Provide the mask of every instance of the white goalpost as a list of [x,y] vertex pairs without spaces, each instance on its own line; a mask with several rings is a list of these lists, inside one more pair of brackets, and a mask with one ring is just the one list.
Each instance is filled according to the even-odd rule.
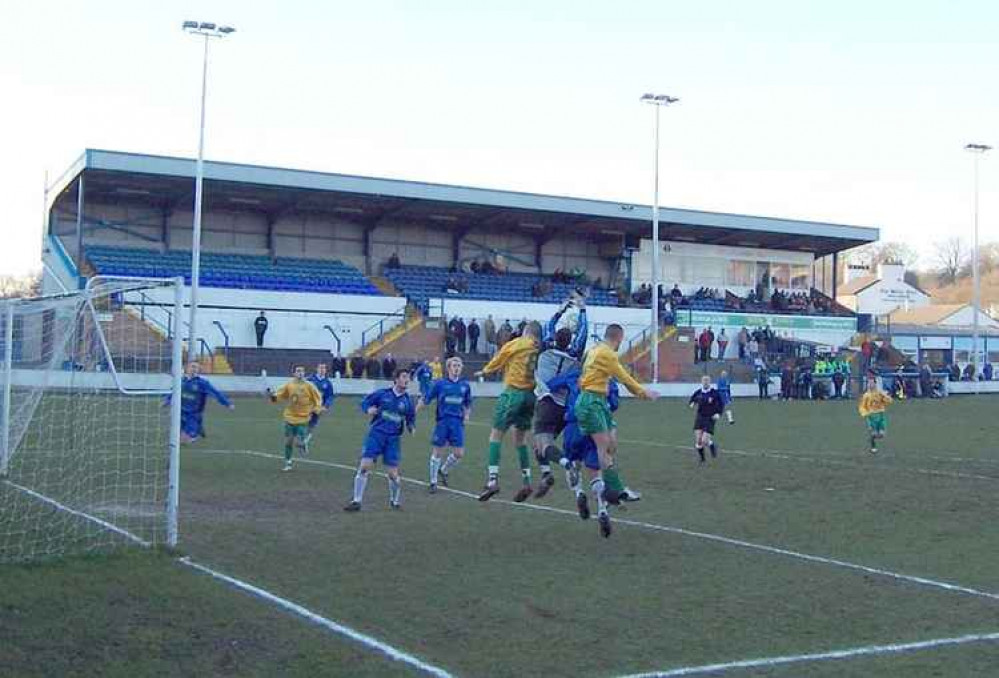
[[0,564],[33,561],[82,553],[104,552],[131,545],[176,546],[177,538],[179,483],[179,440],[182,362],[182,280],[133,279],[95,277],[80,291],[32,299],[0,301],[0,322],[3,362],[0,371]]

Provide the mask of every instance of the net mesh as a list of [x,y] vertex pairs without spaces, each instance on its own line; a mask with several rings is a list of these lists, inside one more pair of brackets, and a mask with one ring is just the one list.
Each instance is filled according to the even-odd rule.
[[39,299],[10,301],[0,308],[0,356],[4,357],[0,380],[0,426],[0,562],[25,562],[80,553],[108,551],[125,545],[165,543],[167,533],[167,498],[171,412],[166,403],[173,375],[171,313],[164,303],[148,305],[146,300],[172,298],[173,284],[99,280],[80,293]]

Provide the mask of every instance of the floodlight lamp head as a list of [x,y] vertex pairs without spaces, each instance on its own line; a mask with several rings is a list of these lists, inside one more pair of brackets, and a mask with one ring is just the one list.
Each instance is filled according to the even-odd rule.
[[209,22],[203,22],[199,25],[199,29],[209,31],[214,31],[216,28],[216,24]]
[[984,153],[992,149],[992,147],[984,144],[980,144],[968,143],[964,148],[968,151],[978,153]]
[[641,96],[640,100],[643,102],[649,102],[654,101],[655,97],[656,96],[650,93],[646,93]]
[[230,34],[236,31],[235,27],[227,26],[221,26],[218,28],[218,32],[224,35]]
[[198,21],[184,21],[182,27],[183,30],[197,30],[199,26]]

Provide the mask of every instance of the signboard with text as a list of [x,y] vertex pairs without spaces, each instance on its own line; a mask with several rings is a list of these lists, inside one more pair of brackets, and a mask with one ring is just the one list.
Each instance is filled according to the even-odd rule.
[[774,330],[810,330],[856,332],[857,322],[855,317],[812,316],[757,314],[733,312],[692,311],[688,312],[680,311],[677,314],[677,324],[681,326],[702,327],[706,326],[736,328],[746,327],[750,329],[767,326]]

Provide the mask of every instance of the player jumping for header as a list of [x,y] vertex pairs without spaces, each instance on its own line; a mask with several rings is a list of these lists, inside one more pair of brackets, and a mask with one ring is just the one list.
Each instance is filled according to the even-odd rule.
[[712,458],[717,458],[717,447],[713,438],[715,427],[715,422],[719,420],[724,408],[722,397],[717,389],[712,386],[710,376],[704,374],[701,379],[701,387],[692,394],[689,400],[689,408],[696,408],[696,413],[694,426],[695,438],[695,448],[699,456],[699,463],[703,465],[706,461],[704,448],[708,446]]
[[[222,392],[218,390],[206,379],[200,376],[200,364],[194,360],[186,364],[181,389],[181,442],[187,444],[195,442],[205,436],[203,417],[206,408],[208,396],[212,396],[223,406],[231,410],[235,407]],[[169,404],[172,396],[168,395],[165,400],[164,404]]]
[[504,344],[501,348],[476,376],[488,375],[502,369],[505,388],[496,405],[492,427],[489,439],[488,478],[485,488],[478,497],[479,501],[486,501],[499,492],[499,467],[503,438],[507,430],[512,427],[522,476],[522,487],[514,497],[514,502],[523,502],[533,493],[531,477],[530,455],[526,442],[527,433],[530,428],[535,406],[534,375],[539,348],[540,328],[535,321],[525,326],[523,335]]
[[617,451],[617,428],[611,413],[607,397],[610,379],[615,378],[638,398],[653,400],[658,397],[655,392],[644,389],[624,368],[619,361],[618,352],[624,337],[623,327],[613,323],[605,329],[604,341],[588,351],[584,363],[579,385],[581,392],[575,404],[575,413],[582,433],[592,437],[597,449],[601,469],[594,473],[591,482],[591,490],[597,501],[601,536],[610,537],[611,525],[607,503],[617,503],[624,488],[614,466],[614,458]]
[[401,480],[398,467],[401,460],[401,436],[406,429],[412,434],[415,430],[416,406],[406,391],[410,382],[410,371],[399,368],[393,376],[393,383],[391,387],[377,390],[364,398],[360,406],[361,410],[371,417],[368,433],[365,438],[361,459],[354,479],[352,500],[344,507],[344,511],[355,512],[360,510],[371,469],[378,458],[382,457],[388,478],[390,507],[394,509],[401,509]]
[[283,472],[292,470],[292,453],[296,443],[303,452],[306,448],[306,438],[308,434],[308,424],[313,414],[320,412],[322,408],[322,397],[314,385],[305,379],[305,367],[296,365],[293,374],[293,378],[274,392],[269,388],[265,391],[272,403],[286,402],[287,404],[283,412],[285,440]]
[[[563,386],[551,388],[550,383],[560,375],[579,369],[582,355],[586,345],[588,329],[584,299],[580,295],[573,295],[550,319],[545,330],[535,372],[535,394],[537,402],[534,420],[534,454],[539,463],[541,476],[534,498],[543,498],[555,483],[550,464],[558,462],[562,455],[555,445],[565,426],[566,402],[567,389]],[[575,326],[560,326],[560,322],[568,310],[579,308]]]
[[[432,448],[429,464],[429,492],[433,495],[437,490],[438,483],[447,488],[449,471],[463,458],[464,450],[465,425],[471,412],[472,398],[470,385],[462,376],[463,360],[455,355],[446,361],[447,377],[433,383],[425,397],[421,395],[417,410],[437,399],[436,422],[432,438]],[[442,455],[449,445],[451,450],[442,464]]]

